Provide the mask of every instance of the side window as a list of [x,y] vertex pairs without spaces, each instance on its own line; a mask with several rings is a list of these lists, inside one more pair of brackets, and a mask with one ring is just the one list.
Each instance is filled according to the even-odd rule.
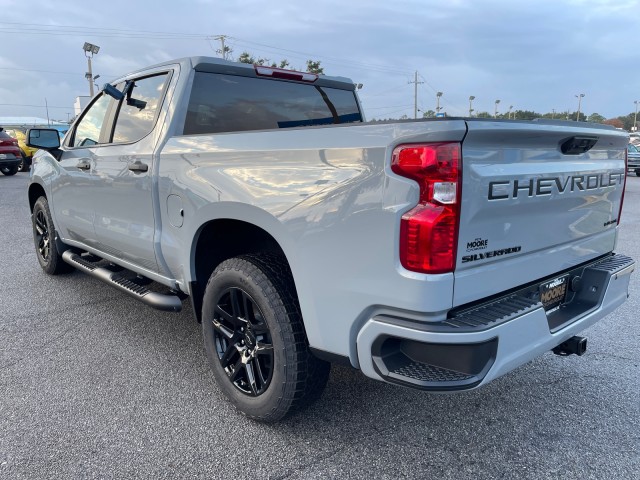
[[104,93],[89,109],[80,121],[76,129],[73,141],[70,147],[89,146],[99,144],[100,135],[107,111],[109,105],[112,99]]
[[160,75],[135,80],[134,84],[130,86],[126,96],[122,101],[115,126],[113,142],[117,143],[137,141],[150,133],[153,128],[159,106],[161,102],[168,75],[165,73]]

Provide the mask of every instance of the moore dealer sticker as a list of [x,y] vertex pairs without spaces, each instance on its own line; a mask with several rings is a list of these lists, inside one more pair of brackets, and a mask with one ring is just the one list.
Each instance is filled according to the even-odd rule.
[[565,299],[567,293],[568,275],[566,275],[541,284],[539,288],[540,295],[540,299],[546,312],[549,313],[558,309]]

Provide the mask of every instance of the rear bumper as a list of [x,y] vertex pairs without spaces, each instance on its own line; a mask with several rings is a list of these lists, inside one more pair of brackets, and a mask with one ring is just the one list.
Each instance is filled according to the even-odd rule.
[[4,154],[0,154],[0,167],[13,167],[19,165],[20,165],[22,159],[18,155],[18,157],[13,154],[3,153]]
[[623,255],[612,255],[575,270],[571,275],[579,276],[582,284],[578,293],[573,293],[566,305],[557,311],[548,315],[540,302],[530,295],[535,289],[530,287],[466,309],[443,323],[419,323],[398,317],[385,315],[375,316],[367,321],[357,336],[358,358],[361,370],[367,376],[388,382],[431,391],[468,390],[485,384],[548,351],[590,326],[614,310],[627,299],[630,276],[635,268],[635,261]]

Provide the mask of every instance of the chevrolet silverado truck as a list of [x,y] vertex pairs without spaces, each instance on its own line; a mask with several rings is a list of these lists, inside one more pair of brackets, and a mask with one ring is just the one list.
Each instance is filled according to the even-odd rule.
[[576,336],[626,301],[634,260],[615,251],[625,186],[627,135],[610,127],[577,122],[521,121],[463,118],[365,123],[352,80],[193,56],[139,70],[105,85],[76,121],[61,144],[55,130],[31,129],[28,144],[43,150],[35,155],[28,191],[37,260],[48,275],[78,268],[154,308],[178,312],[188,296],[202,328],[205,353],[222,392],[240,412],[254,419],[274,422],[318,397],[325,386],[332,361],[352,366],[370,378],[433,392],[453,392],[477,388],[550,350],[561,355],[585,353],[586,339]]

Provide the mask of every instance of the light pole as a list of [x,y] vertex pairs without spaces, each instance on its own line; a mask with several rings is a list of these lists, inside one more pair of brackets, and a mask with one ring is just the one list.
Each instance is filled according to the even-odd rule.
[[498,109],[498,105],[500,102],[500,100],[498,99],[496,100],[495,101],[494,118],[497,118]]
[[510,105],[508,111],[508,119],[511,119],[511,113],[513,106],[514,105]]
[[577,114],[576,121],[579,121],[580,119],[581,101],[582,98],[586,96],[584,95],[586,94],[582,93],[578,95],[575,95],[576,98],[578,98],[578,109]]
[[99,52],[100,47],[87,42],[85,42],[83,48],[86,57],[88,62],[88,71],[85,75],[85,77],[89,81],[90,95],[92,98],[94,95],[94,78],[92,72],[91,57]]
[[638,104],[640,102],[637,100],[634,101],[635,106],[634,123],[632,131],[636,131],[638,130],[637,125]]
[[437,92],[436,95],[437,100],[436,113],[436,117],[440,110],[441,110],[440,103],[440,98],[442,97],[443,93],[444,92]]
[[475,96],[470,96],[469,99],[469,117],[472,117],[472,112],[475,110],[472,107],[472,103],[475,98]]

